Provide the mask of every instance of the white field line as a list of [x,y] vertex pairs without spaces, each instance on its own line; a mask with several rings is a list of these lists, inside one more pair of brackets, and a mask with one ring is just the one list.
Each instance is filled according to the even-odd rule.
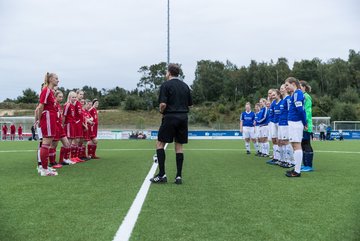
[[[139,191],[128,212],[118,230],[113,240],[114,241],[128,241],[130,238],[132,232],[137,220],[144,202],[151,184],[149,180],[154,175],[158,165],[157,163],[154,163],[151,168],[144,181]],[[165,149],[166,149],[168,144],[166,144],[164,148]]]
[[[193,148],[189,149],[184,149],[184,151],[231,151],[245,151],[245,149],[238,148],[228,149],[219,149],[213,148],[215,149],[205,148]],[[120,151],[151,151],[155,149],[151,148],[133,148],[123,149],[119,148],[121,149],[99,149],[97,150],[104,151],[115,151],[113,152]],[[315,148],[314,152],[317,153],[330,153],[349,154],[360,154],[360,152],[352,151],[340,151],[320,150],[316,150]],[[36,152],[37,150],[33,149],[35,150],[0,150],[0,153],[12,153],[31,152]]]

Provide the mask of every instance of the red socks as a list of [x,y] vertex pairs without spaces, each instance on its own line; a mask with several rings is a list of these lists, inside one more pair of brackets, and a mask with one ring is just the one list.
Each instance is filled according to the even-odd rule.
[[66,151],[67,148],[63,147],[61,147],[60,152],[59,163],[62,163],[64,160],[65,155]]
[[51,164],[56,164],[56,149],[54,148],[49,148],[49,160]]
[[48,167],[49,150],[50,146],[45,144],[42,144],[41,148],[40,149],[40,156],[41,162],[43,169],[47,169]]
[[71,146],[71,158],[76,158],[77,156],[77,146],[73,144]]
[[95,145],[91,144],[88,144],[88,155],[91,157],[95,156],[94,155],[94,149]]

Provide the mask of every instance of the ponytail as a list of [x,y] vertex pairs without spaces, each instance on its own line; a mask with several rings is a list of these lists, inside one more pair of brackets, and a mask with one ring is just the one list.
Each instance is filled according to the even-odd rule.
[[311,87],[308,83],[307,81],[301,80],[300,83],[301,86],[305,88],[305,92],[310,93],[311,91]]
[[44,81],[43,86],[42,88],[47,87],[49,84],[50,75],[48,71],[45,76],[45,77]]
[[47,72],[45,76],[44,83],[43,82],[43,87],[41,88],[48,87],[49,86],[50,78],[54,76],[56,74]]

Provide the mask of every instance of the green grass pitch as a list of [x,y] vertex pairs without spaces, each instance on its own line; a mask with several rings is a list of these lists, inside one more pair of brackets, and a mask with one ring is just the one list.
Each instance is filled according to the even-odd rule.
[[[265,164],[266,159],[245,154],[243,141],[227,140],[192,140],[185,148],[185,158],[183,174],[184,184],[179,186],[172,183],[175,173],[174,145],[169,145],[166,152],[167,156],[166,166],[169,183],[160,185],[152,185],[131,237],[131,241],[172,240],[212,240],[216,241],[231,240],[285,240],[360,240],[360,145],[360,141],[328,142],[313,142],[315,156],[313,173],[303,173],[301,178],[288,179],[284,175],[285,169]],[[0,142],[0,241],[82,240],[111,241],[134,199],[151,166],[155,141],[100,141],[98,154],[102,159],[61,168],[57,177],[39,177],[35,169],[36,142]]]

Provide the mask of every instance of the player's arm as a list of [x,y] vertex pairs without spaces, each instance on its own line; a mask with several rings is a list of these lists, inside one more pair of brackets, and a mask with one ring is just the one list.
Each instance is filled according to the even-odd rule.
[[37,110],[38,108],[37,113],[37,120],[39,124],[38,125],[40,128],[40,121],[39,121],[41,117],[41,115],[44,109],[44,104],[41,103],[39,104]]
[[240,120],[240,131],[242,134],[243,130],[243,115],[241,115]]
[[165,110],[167,105],[165,104],[167,103],[160,103],[159,106],[159,112],[163,114],[164,110]]

